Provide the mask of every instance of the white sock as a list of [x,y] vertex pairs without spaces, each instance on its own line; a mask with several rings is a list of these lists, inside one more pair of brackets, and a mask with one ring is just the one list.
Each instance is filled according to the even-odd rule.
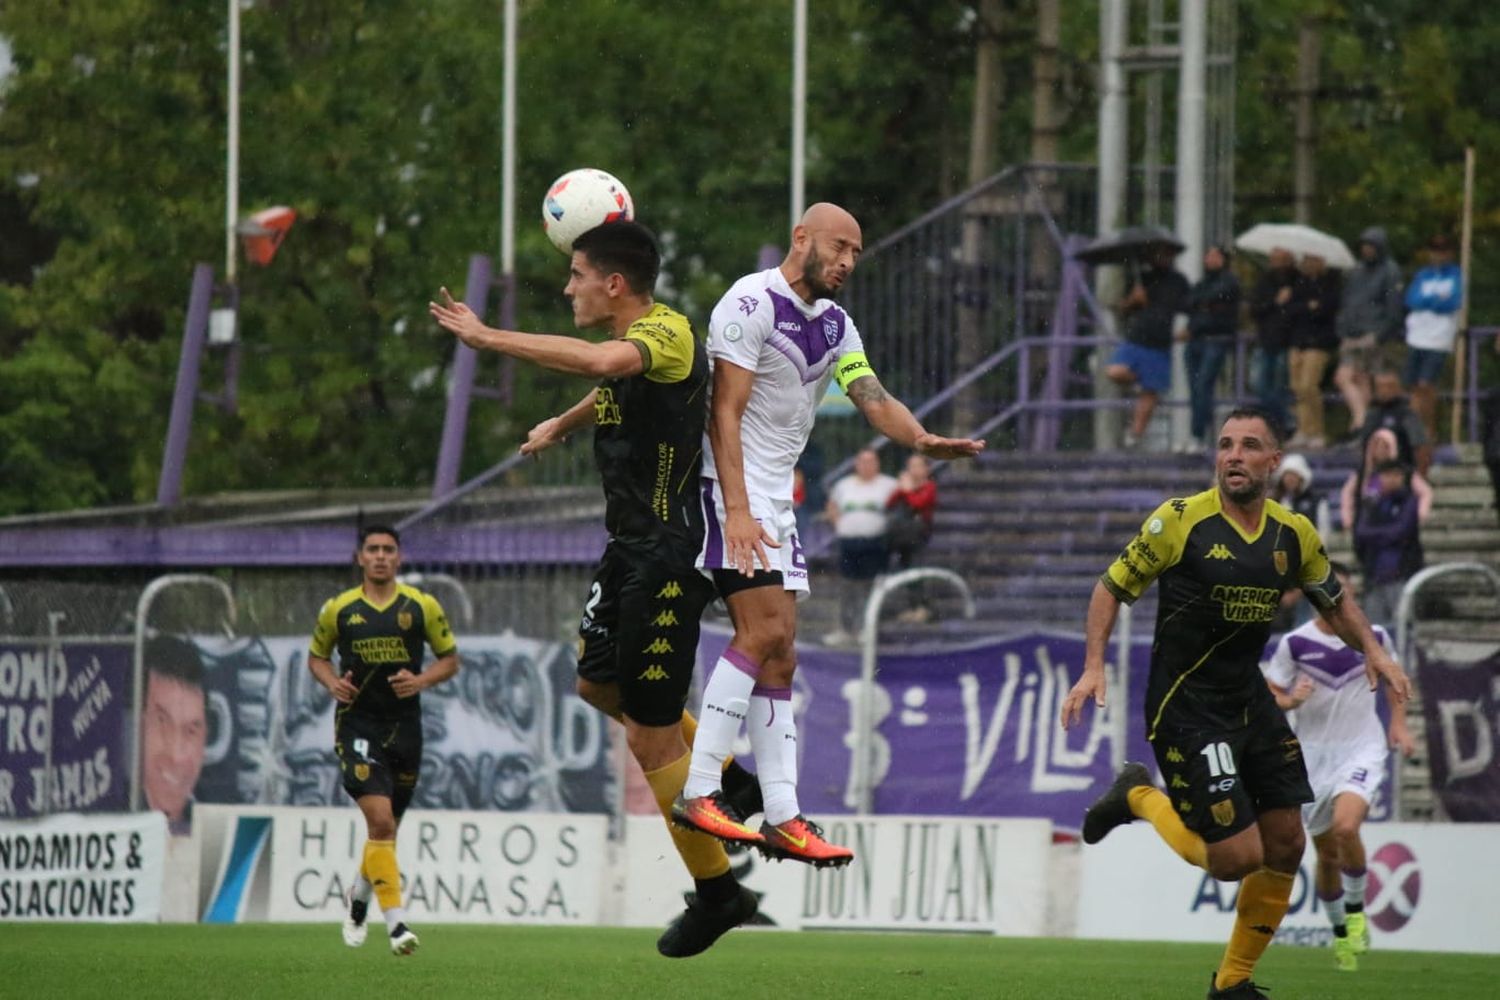
[[747,714],[750,696],[761,667],[738,650],[729,647],[717,662],[705,688],[684,795],[688,799],[709,795],[721,788],[723,767]]
[[1346,916],[1343,894],[1336,895],[1332,898],[1323,898],[1320,893],[1319,900],[1327,914],[1331,925],[1335,928],[1343,927],[1346,923]]
[[750,698],[747,726],[763,797],[765,822],[775,826],[790,820],[800,812],[797,796],[797,732],[792,710],[791,689],[755,687]]
[[404,906],[398,906],[382,912],[389,932],[394,933],[396,928],[399,924],[404,923],[405,917],[405,911]]
[[1367,870],[1361,867],[1355,874],[1348,870],[1342,871],[1341,875],[1344,892],[1344,904],[1346,908],[1353,908],[1362,909],[1365,902],[1367,883]]
[[354,901],[368,903],[372,897],[373,887],[370,881],[361,873],[357,873],[353,883],[351,896]]

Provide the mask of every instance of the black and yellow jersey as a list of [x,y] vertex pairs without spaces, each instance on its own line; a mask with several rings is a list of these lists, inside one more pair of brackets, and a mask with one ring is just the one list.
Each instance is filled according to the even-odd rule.
[[594,451],[606,498],[605,522],[611,537],[632,548],[651,550],[667,558],[692,559],[701,545],[703,517],[697,491],[706,414],[707,356],[684,315],[658,303],[631,325],[623,338],[639,346],[646,369],[636,376],[606,380],[596,394]]
[[1283,591],[1300,587],[1317,608],[1330,608],[1341,599],[1341,590],[1315,528],[1307,518],[1267,499],[1258,529],[1250,534],[1224,513],[1217,487],[1191,497],[1171,499],[1157,508],[1100,580],[1117,599],[1130,604],[1157,578],[1161,582],[1146,701],[1147,737],[1153,739],[1159,726],[1199,728],[1232,728],[1243,725],[1255,699],[1270,697],[1258,665]]
[[358,694],[348,706],[340,706],[339,712],[352,711],[362,715],[387,718],[420,714],[420,696],[398,699],[387,678],[405,668],[416,674],[422,671],[424,641],[439,658],[455,651],[456,643],[443,610],[434,597],[408,585],[398,583],[394,597],[384,605],[373,604],[359,587],[352,588],[325,602],[319,615],[310,646],[311,655],[330,660],[335,649],[338,653],[337,664],[341,673],[350,673]]

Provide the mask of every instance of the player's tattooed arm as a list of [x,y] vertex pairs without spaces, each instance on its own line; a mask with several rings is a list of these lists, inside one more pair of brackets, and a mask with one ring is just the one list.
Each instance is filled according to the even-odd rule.
[[864,375],[850,382],[846,390],[849,397],[876,430],[898,444],[932,458],[945,459],[967,457],[977,454],[984,446],[984,442],[965,439],[950,439],[929,433],[903,403],[888,393],[874,375]]

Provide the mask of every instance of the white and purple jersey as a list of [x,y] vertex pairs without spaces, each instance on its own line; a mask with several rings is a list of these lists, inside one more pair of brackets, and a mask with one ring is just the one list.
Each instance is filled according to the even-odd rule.
[[[808,441],[817,407],[833,378],[844,388],[857,377],[873,374],[864,355],[861,338],[851,318],[829,298],[809,304],[799,297],[777,267],[740,278],[725,294],[714,309],[709,325],[708,352],[711,365],[722,359],[756,374],[742,420],[742,448],[747,494],[789,504],[793,489],[793,470]],[[718,480],[711,445],[704,439],[703,476]]]
[[[1346,645],[1339,637],[1319,630],[1316,618],[1281,637],[1269,661],[1261,666],[1268,681],[1290,692],[1300,673],[1312,679],[1315,687],[1306,701],[1297,708],[1293,728],[1304,747],[1336,746],[1385,746],[1385,735],[1376,710],[1376,693],[1370,690],[1366,676],[1364,655]],[[1381,626],[1371,626],[1388,654],[1394,656],[1394,648],[1388,633]]]

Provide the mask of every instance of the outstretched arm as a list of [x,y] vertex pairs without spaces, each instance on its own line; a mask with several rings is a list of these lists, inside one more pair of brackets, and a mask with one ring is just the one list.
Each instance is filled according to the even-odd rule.
[[1080,721],[1083,704],[1092,697],[1098,708],[1104,708],[1107,684],[1105,669],[1105,651],[1117,617],[1120,601],[1102,582],[1096,582],[1088,608],[1085,629],[1086,644],[1083,674],[1064,699],[1060,721],[1066,729]]
[[927,432],[906,406],[888,393],[874,375],[863,375],[848,384],[847,394],[877,431],[898,444],[932,458],[947,459],[972,457],[984,449],[985,441],[979,440],[946,438]]
[[612,339],[602,343],[594,343],[570,337],[503,330],[487,327],[468,306],[454,301],[447,289],[441,290],[442,303],[429,302],[429,312],[441,326],[453,333],[465,344],[477,350],[490,350],[536,364],[551,370],[598,379],[627,377],[639,374],[647,368],[644,348],[632,341]]
[[1364,654],[1366,674],[1372,691],[1377,687],[1380,678],[1384,678],[1389,686],[1393,703],[1406,701],[1410,696],[1410,682],[1401,667],[1388,653],[1371,628],[1368,620],[1351,595],[1347,591],[1333,608],[1319,610],[1323,619],[1350,648],[1359,650]]

